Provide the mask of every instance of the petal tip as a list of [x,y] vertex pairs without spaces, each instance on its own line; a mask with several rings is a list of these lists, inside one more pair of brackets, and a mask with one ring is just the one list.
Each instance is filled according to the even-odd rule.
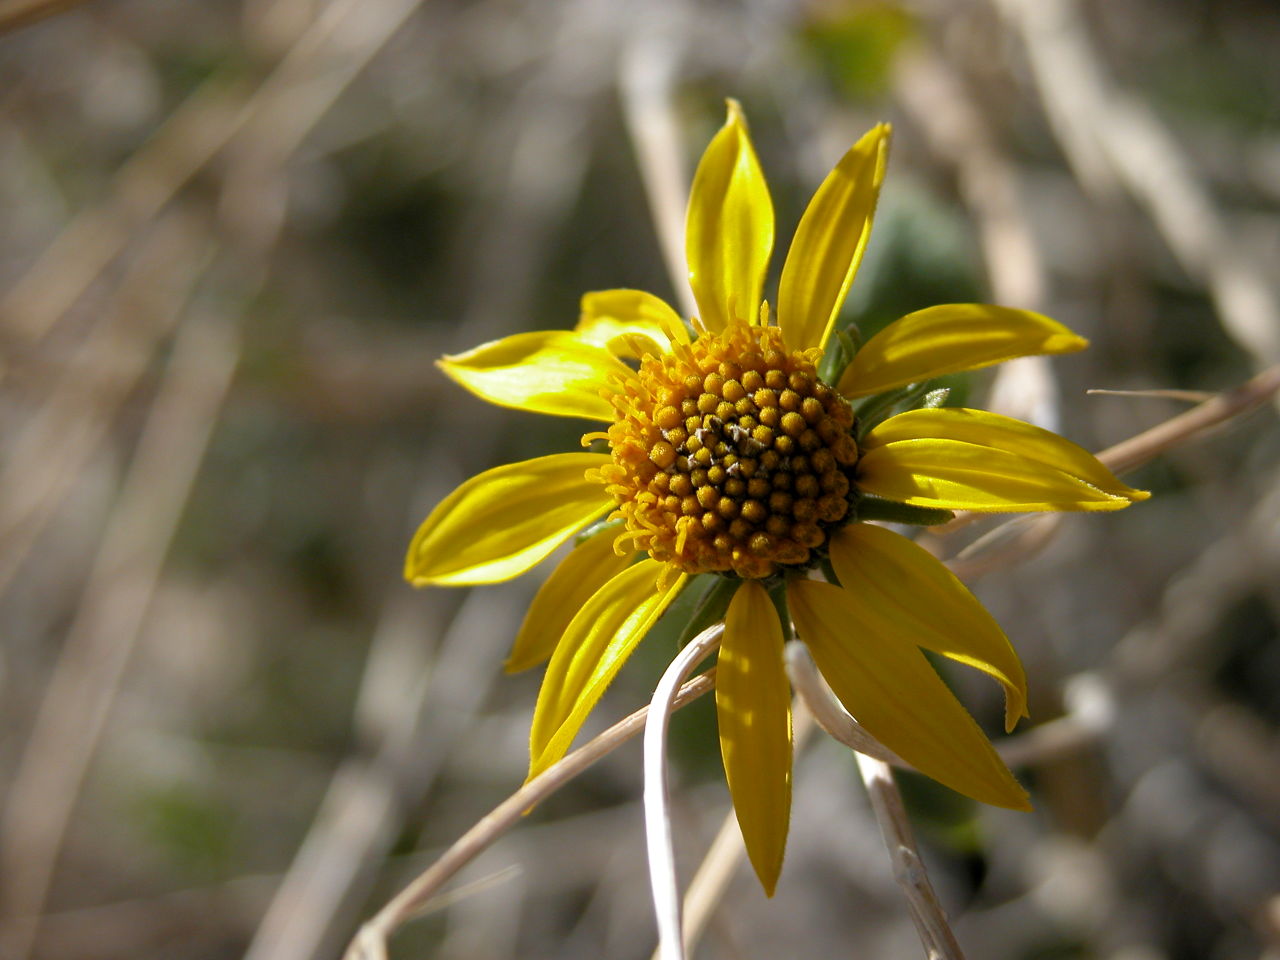
[[1020,799],[1015,803],[1008,804],[1006,808],[1026,813],[1034,812],[1034,807],[1030,800],[1029,794],[1024,790]]
[[1075,334],[1071,334],[1063,338],[1064,345],[1060,351],[1064,353],[1069,353],[1082,351],[1090,347],[1091,343],[1087,338]]

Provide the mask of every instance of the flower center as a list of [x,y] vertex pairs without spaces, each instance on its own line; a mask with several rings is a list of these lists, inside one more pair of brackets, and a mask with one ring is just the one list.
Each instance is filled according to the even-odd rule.
[[599,471],[628,528],[624,534],[655,559],[675,565],[687,573],[728,572],[753,580],[769,577],[783,567],[806,567],[815,562],[811,551],[824,545],[831,529],[847,517],[850,473],[859,455],[851,433],[853,414],[848,402],[815,375],[820,350],[787,351],[778,328],[734,323],[722,334],[703,335],[690,345],[673,345],[671,353],[643,358],[638,374],[610,398],[617,416],[607,433],[613,460]]

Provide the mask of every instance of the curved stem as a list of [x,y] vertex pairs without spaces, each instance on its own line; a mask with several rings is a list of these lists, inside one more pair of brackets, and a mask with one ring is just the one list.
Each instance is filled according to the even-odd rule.
[[664,673],[655,690],[646,722],[643,747],[644,769],[644,806],[650,878],[659,932],[659,947],[662,960],[684,960],[685,956],[681,931],[681,909],[668,806],[668,785],[666,763],[666,736],[676,693],[686,676],[719,645],[724,628],[724,624],[716,624],[703,631],[683,648]]

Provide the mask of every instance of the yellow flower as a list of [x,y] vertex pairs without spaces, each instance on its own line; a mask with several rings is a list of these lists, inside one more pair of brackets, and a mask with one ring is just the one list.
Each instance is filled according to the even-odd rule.
[[718,573],[733,587],[717,669],[717,710],[726,776],[751,862],[771,895],[781,867],[790,808],[791,722],[777,596],[835,694],[858,721],[904,760],[949,787],[989,804],[1027,810],[1027,796],[922,653],[922,648],[986,672],[1005,688],[1007,729],[1027,712],[1024,671],[1003,632],[969,591],[934,557],[905,537],[865,521],[872,505],[996,512],[1120,509],[1148,495],[1125,486],[1088,452],[1045,430],[992,413],[958,408],[914,409],[889,417],[857,437],[853,401],[1021,356],[1079,351],[1087,342],[1050,319],[1027,311],[973,304],[935,306],[898,319],[860,348],[833,386],[819,379],[818,366],[865,247],[886,162],[890,128],[877,125],[854,145],[819,187],[797,229],[782,271],[774,324],[761,294],[775,234],[771,200],[739,107],[730,101],[728,119],[702,157],[692,185],[686,239],[690,279],[700,315],[689,330],[669,305],[648,293],[622,289],[586,295],[576,330],[517,334],[440,362],[445,372],[476,395],[506,407],[602,421],[608,428],[583,437],[609,451],[556,454],[489,470],[459,486],[422,524],[409,550],[405,576],[416,585],[475,585],[515,578],[604,515],[617,522],[587,536],[553,571],[531,605],[506,666],[517,671],[550,659],[531,725],[531,777],[563,757],[586,717],[628,656],[694,574]]

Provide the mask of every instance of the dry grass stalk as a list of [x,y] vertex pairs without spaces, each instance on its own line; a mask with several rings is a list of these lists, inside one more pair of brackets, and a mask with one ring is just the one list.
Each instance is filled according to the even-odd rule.
[[11,32],[37,22],[69,11],[87,2],[87,0],[0,0],[0,34]]
[[4,879],[4,913],[13,919],[6,933],[5,957],[22,959],[31,948],[61,845],[81,784],[106,723],[123,673],[141,630],[150,601],[240,356],[237,338],[206,316],[195,316],[180,328],[172,359],[108,524],[84,593],[11,788],[0,827],[0,874]]
[[681,921],[681,904],[672,837],[666,757],[667,735],[674,702],[684,678],[703,660],[718,648],[725,625],[717,624],[701,632],[682,649],[664,672],[651,699],[644,735],[644,809],[651,886],[659,934],[659,952],[665,960],[684,960],[686,955]]
[[[643,730],[649,708],[644,707],[623,719],[523,786],[495,808],[460,838],[430,867],[363,925],[345,954],[346,960],[386,960],[386,942],[396,930],[419,913],[449,879],[520,821],[523,815],[591,766]],[[714,670],[708,670],[683,685],[674,701],[674,708],[678,709],[710,691],[714,685]]]
[[905,895],[912,918],[930,960],[963,960],[964,955],[929,879],[918,851],[902,797],[894,781],[891,767],[883,761],[859,752],[856,757],[878,823],[894,869],[894,875]]

